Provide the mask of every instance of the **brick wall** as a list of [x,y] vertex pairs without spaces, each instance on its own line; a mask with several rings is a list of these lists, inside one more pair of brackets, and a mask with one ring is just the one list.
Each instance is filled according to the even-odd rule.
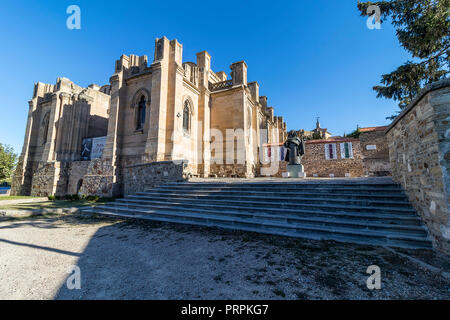
[[387,130],[387,135],[393,179],[402,184],[408,195],[410,200],[426,224],[437,248],[450,252],[450,216],[449,212],[450,184],[450,80],[446,79],[426,87],[410,105],[397,117]]

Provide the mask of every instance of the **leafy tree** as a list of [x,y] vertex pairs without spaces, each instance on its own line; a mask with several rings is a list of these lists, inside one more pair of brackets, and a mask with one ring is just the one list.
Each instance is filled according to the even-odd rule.
[[304,136],[303,135],[304,140],[318,140],[323,139],[325,138],[321,136],[320,132],[313,132],[313,134],[312,135]]
[[[369,6],[375,5],[380,8],[381,22],[389,18],[396,29],[396,34],[401,46],[412,55],[413,61],[407,61],[390,73],[382,75],[381,81],[382,85],[372,87],[377,93],[377,99],[382,97],[398,101],[400,110],[406,107],[425,85],[444,78],[449,74],[450,30],[450,21],[449,16],[450,0],[389,0],[391,1],[358,2],[357,6],[362,16],[370,16],[375,13],[368,11]],[[396,115],[386,118],[393,119]]]
[[315,140],[319,140],[325,138],[320,134],[321,133],[317,131],[312,134],[312,139]]
[[352,132],[345,137],[355,138],[359,138],[359,137],[361,133],[361,131],[359,125],[357,125],[357,128]]
[[12,147],[8,145],[4,145],[0,143],[0,180],[6,179],[11,177],[16,164],[17,156],[14,152],[14,151]]

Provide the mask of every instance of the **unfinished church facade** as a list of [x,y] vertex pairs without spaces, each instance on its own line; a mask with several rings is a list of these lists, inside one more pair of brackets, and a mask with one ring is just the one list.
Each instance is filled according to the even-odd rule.
[[[39,196],[73,194],[77,193],[115,196],[140,190],[132,185],[155,181],[159,176],[164,181],[180,174],[177,165],[181,163],[183,175],[206,177],[253,177],[260,174],[260,155],[264,144],[284,141],[286,137],[286,125],[281,117],[274,117],[274,108],[267,106],[267,98],[259,95],[259,83],[247,81],[247,64],[243,61],[232,63],[230,79],[224,71],[214,72],[211,68],[211,56],[205,51],[197,53],[197,62],[183,62],[183,46],[177,41],[163,37],[155,40],[154,62],[149,63],[147,56],[123,55],[115,62],[115,73],[111,76],[109,85],[81,88],[66,78],[58,78],[55,85],[36,83],[32,98],[29,102],[29,111],[23,148],[13,180],[12,194],[18,194]],[[100,157],[83,161],[83,150],[82,143],[85,138],[104,137],[104,146]]]

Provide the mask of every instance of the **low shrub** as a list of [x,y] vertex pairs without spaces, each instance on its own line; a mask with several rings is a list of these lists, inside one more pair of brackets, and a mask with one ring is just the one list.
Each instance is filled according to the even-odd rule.
[[99,196],[95,195],[88,195],[86,198],[87,201],[96,202],[100,199]]
[[73,194],[71,197],[71,201],[79,201],[81,200],[81,196],[77,194]]
[[72,195],[67,194],[67,195],[64,196],[64,199],[70,201],[72,200]]

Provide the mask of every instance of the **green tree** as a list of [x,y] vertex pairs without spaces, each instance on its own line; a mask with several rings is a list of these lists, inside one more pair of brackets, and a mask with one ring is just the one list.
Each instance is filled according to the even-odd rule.
[[359,137],[361,133],[361,131],[359,125],[357,125],[357,128],[352,132],[345,137],[349,137],[354,138],[359,138]]
[[[449,16],[450,0],[389,0],[391,1],[358,2],[357,6],[362,16],[372,16],[375,11],[368,10],[370,5],[374,5],[380,7],[381,21],[389,18],[396,30],[396,34],[401,46],[411,54],[413,61],[409,60],[390,73],[382,75],[381,80],[382,85],[372,87],[377,93],[377,98],[388,98],[399,102],[400,111],[406,107],[425,85],[444,78],[448,75],[450,62],[449,58],[450,44],[450,21]],[[393,119],[396,115],[386,118]]]
[[14,151],[12,147],[8,145],[4,145],[0,143],[0,180],[6,179],[11,177],[16,164],[17,156],[14,152]]

